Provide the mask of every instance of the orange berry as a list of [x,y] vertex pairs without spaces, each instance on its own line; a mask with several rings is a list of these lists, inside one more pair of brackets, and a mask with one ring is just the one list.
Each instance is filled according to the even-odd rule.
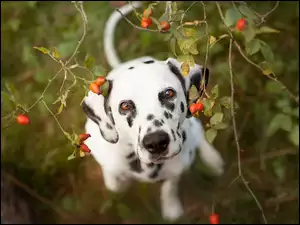
[[90,153],[91,151],[86,144],[81,144],[80,147],[80,149],[84,152]]
[[150,8],[146,8],[148,9],[144,10],[143,15],[146,19],[147,18],[151,16],[152,14],[152,9]]
[[210,220],[210,224],[219,224],[219,215],[215,214],[211,214],[213,215],[210,215],[209,220]]
[[198,103],[196,103],[196,107],[197,111],[203,111],[204,107],[204,105],[200,102]]
[[189,108],[190,111],[192,115],[196,113],[197,111],[197,104],[193,103],[192,103]]
[[16,119],[17,123],[21,124],[22,125],[27,125],[31,122],[30,121],[29,117],[23,114],[19,115],[18,115]]
[[107,80],[103,77],[98,77],[95,82],[98,86],[102,86],[105,82]]
[[243,31],[245,28],[247,24],[247,21],[244,19],[239,19],[236,24],[236,29],[240,31]]
[[162,31],[166,31],[170,29],[171,26],[170,23],[166,22],[167,21],[162,21],[160,25],[161,25],[161,27]]
[[100,87],[95,83],[97,82],[92,82],[90,85],[90,90],[96,94],[100,95],[101,94],[101,90]]
[[90,137],[92,136],[89,134],[80,134],[79,137],[79,141],[82,142],[89,138]]
[[142,18],[141,25],[143,28],[147,28],[152,25],[152,19],[150,18]]

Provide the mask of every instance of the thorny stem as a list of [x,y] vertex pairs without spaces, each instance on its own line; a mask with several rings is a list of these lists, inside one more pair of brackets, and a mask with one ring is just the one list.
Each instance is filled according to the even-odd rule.
[[[262,68],[246,56],[241,47],[235,40],[231,31],[229,27],[226,25],[224,16],[220,6],[218,2],[217,1],[215,2],[219,12],[219,14],[224,24],[227,29],[229,35],[232,40],[233,40],[236,47],[240,53],[243,58],[252,65],[258,69],[262,72],[264,71]],[[291,92],[282,82],[278,80],[276,75],[273,72],[273,76],[269,75],[267,75],[267,77],[279,84],[282,88],[283,90],[287,91],[287,92],[292,99],[299,105],[299,97],[298,97]],[[275,10],[274,8],[273,12]],[[269,16],[269,13],[268,14]]]
[[[249,186],[247,181],[245,179],[242,172],[240,154],[241,150],[240,147],[238,137],[236,125],[235,115],[234,106],[234,83],[233,79],[232,60],[232,44],[233,40],[231,39],[230,38],[229,51],[228,59],[230,76],[231,94],[231,113],[233,128],[235,141],[237,149],[238,161],[238,177],[233,181],[236,181],[239,177],[242,180],[246,188],[253,198],[261,212],[264,223],[267,224],[267,220],[264,214],[263,208],[255,195]],[[231,185],[233,182],[230,184]]]
[[57,123],[59,127],[64,134],[64,135],[68,137],[69,140],[68,134],[63,128],[57,118],[54,114],[50,109],[44,100],[42,100],[42,102],[46,108],[53,117]]
[[74,58],[78,51],[78,50],[82,43],[85,38],[86,34],[87,26],[87,18],[83,7],[83,3],[82,2],[78,2],[79,6],[78,6],[75,1],[74,4],[76,8],[80,13],[82,17],[83,25],[83,34],[76,47],[75,50],[72,55],[69,59],[65,64],[66,67],[68,63]]

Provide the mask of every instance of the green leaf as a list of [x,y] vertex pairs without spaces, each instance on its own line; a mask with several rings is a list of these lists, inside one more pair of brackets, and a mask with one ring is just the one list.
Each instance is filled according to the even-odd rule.
[[161,17],[159,18],[159,22],[166,21],[168,21],[168,14],[167,13],[163,13]]
[[287,130],[285,131],[290,131],[292,127],[292,121],[290,116],[283,114],[279,113],[281,114],[276,114],[271,121],[267,129],[267,137],[271,137],[273,135],[280,129]]
[[217,135],[218,131],[216,129],[212,128],[208,129],[205,133],[205,136],[208,142],[212,144]]
[[199,94],[195,85],[192,85],[189,91],[189,98],[190,100],[194,100],[198,98],[199,96]]
[[260,41],[257,39],[253,39],[247,43],[246,44],[246,51],[248,55],[252,55],[256,53],[260,50]]
[[38,50],[45,54],[51,53],[50,52],[50,50],[44,47],[33,47],[33,48]]
[[71,160],[76,158],[76,150],[66,159]]
[[55,47],[52,53],[52,56],[57,59],[60,59],[60,54],[57,50]]
[[276,175],[281,182],[284,181],[285,177],[285,169],[283,164],[281,160],[279,159],[275,160],[274,160],[272,164],[272,165],[274,169],[274,171]]
[[100,76],[105,76],[106,72],[104,67],[97,65],[92,69],[92,71],[97,77]]
[[184,10],[179,10],[175,13],[173,13],[175,14],[171,16],[171,20],[177,22],[181,21],[182,15],[184,14]]
[[218,130],[222,130],[227,128],[228,126],[228,124],[223,122],[220,123],[215,125],[214,124],[213,128]]
[[274,58],[274,57],[271,47],[269,45],[262,41],[259,42],[261,42],[261,46],[260,50],[263,56],[267,62],[273,62]]
[[214,36],[210,36],[209,39],[209,43],[211,47],[216,41],[216,38]]
[[87,55],[85,58],[84,65],[87,69],[92,70],[94,66],[95,62],[95,60],[91,55]]
[[195,54],[195,55],[199,53],[197,49],[197,45],[196,40],[197,39],[191,38],[187,39],[181,39],[177,40],[177,42],[183,54],[189,54],[187,53]]
[[213,126],[218,124],[222,122],[224,115],[223,113],[219,112],[220,113],[215,113],[210,119],[210,124]]
[[221,105],[228,109],[231,107],[231,98],[229,96],[226,96],[222,97],[218,100]]
[[242,16],[240,12],[234,8],[231,8],[227,10],[225,14],[225,24],[229,27],[234,26],[238,19],[242,18]]
[[254,20],[258,19],[257,15],[256,15],[249,7],[242,5],[240,6],[239,7],[239,11],[245,16]]
[[294,126],[290,133],[289,132],[289,136],[288,136],[290,141],[292,141],[290,142],[296,146],[299,146],[299,125],[294,125]]
[[243,34],[245,38],[246,42],[250,42],[256,35],[255,29],[251,26],[249,25],[243,32]]
[[218,98],[218,84],[217,84],[212,88],[211,92],[213,100],[214,99]]
[[105,82],[101,87],[103,97],[106,97],[108,93],[109,86],[109,82]]
[[195,37],[196,33],[196,30],[192,28],[183,28],[183,33],[185,37]]
[[267,26],[263,26],[259,28],[256,32],[257,34],[264,33],[280,33],[280,31],[269,27]]
[[177,4],[174,0],[171,4],[172,12],[172,13],[176,13],[178,9]]
[[172,53],[176,56],[176,40],[177,39],[173,38],[170,40],[170,48]]
[[64,107],[64,104],[62,102],[56,114],[57,115],[59,115],[62,111]]
[[193,56],[191,55],[179,55],[177,58],[178,61],[181,62],[186,62],[192,67],[193,67],[195,63],[194,60]]
[[123,219],[129,218],[131,214],[131,211],[129,207],[124,204],[121,203],[117,205],[118,215],[121,215],[119,216]]

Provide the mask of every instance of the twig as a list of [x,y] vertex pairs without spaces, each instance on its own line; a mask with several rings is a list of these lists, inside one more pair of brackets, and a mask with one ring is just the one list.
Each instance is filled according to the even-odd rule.
[[29,112],[37,103],[43,99],[45,93],[49,87],[50,85],[60,73],[63,69],[62,67],[53,77],[53,78],[49,80],[47,85],[39,98],[40,99],[35,100],[37,101],[27,109],[25,111]]
[[[224,16],[220,6],[218,2],[215,2],[219,12],[219,14],[223,22],[223,23],[227,29],[229,35],[234,42],[235,45],[238,50],[243,58],[252,65],[258,69],[262,72],[264,72],[264,71],[260,66],[255,63],[250,59],[246,56],[241,47],[236,41],[234,38],[232,33],[229,27],[226,25]],[[273,72],[272,76],[270,75],[266,75],[266,76],[280,85],[281,85],[282,89],[286,91],[293,100],[299,105],[300,105],[299,101],[299,97],[298,97],[291,92],[282,82],[278,80],[276,75]]]
[[116,11],[118,11],[127,22],[135,28],[140,30],[154,32],[159,32],[159,30],[157,30],[145,28],[140,27],[131,22],[119,9],[116,9]]
[[168,16],[168,20],[171,21],[172,7],[171,3],[172,5],[172,1],[166,1],[166,5],[165,12]]
[[82,36],[77,45],[72,55],[69,59],[65,64],[66,67],[68,63],[73,59],[82,43],[85,38],[86,34],[87,26],[87,18],[84,10],[82,1],[77,3],[79,4],[79,8],[75,1],[74,4],[76,8],[80,13],[82,17],[83,25],[83,32]]
[[43,203],[47,205],[54,211],[63,218],[70,219],[70,216],[63,212],[63,210],[55,206],[51,201],[44,197],[40,195],[33,190],[25,184],[20,181],[7,172],[2,170],[1,173],[2,176],[6,179],[10,181],[28,193],[28,194],[37,199]]
[[184,12],[181,19],[180,23],[182,24],[183,22],[183,20],[186,14],[190,9],[193,5],[197,3],[197,1],[194,1]]
[[231,89],[231,114],[235,140],[237,149],[238,163],[238,178],[240,178],[243,182],[246,188],[253,198],[261,212],[264,223],[267,224],[267,220],[264,214],[263,208],[262,207],[257,198],[248,184],[248,181],[246,181],[243,175],[242,170],[240,156],[241,149],[240,148],[237,131],[236,124],[234,106],[234,83],[233,79],[232,60],[232,44],[233,40],[232,39],[230,40],[229,49],[228,61],[229,63],[230,81]]

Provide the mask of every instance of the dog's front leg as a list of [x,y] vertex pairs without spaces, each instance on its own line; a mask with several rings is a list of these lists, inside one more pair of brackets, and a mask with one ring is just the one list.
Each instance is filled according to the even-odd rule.
[[120,173],[113,172],[102,168],[102,171],[105,185],[107,189],[113,192],[121,192],[126,191],[129,186],[131,182],[131,180]]
[[161,189],[161,201],[162,213],[163,217],[165,220],[174,221],[178,219],[181,217],[184,211],[180,200],[179,198],[178,191],[180,177],[179,176],[167,180],[163,182]]

